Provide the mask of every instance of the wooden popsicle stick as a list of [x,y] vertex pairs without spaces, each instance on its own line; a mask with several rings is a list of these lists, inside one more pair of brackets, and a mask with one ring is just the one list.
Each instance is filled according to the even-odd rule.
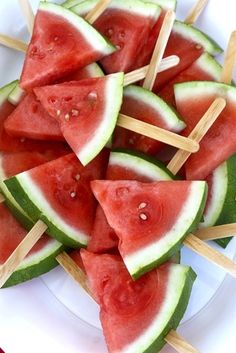
[[191,25],[195,23],[202,12],[206,6],[209,0],[198,0],[191,9],[184,22]]
[[20,264],[32,248],[40,238],[45,231],[46,231],[47,227],[43,222],[39,220],[14,251],[3,265],[0,266],[0,288],[4,285],[11,275]]
[[[194,140],[199,143],[202,139],[226,106],[226,101],[222,98],[218,97],[220,98],[216,98],[207,111],[192,131],[189,136],[190,139]],[[167,167],[173,174],[177,174],[178,172],[189,157],[192,153],[187,153],[186,151],[178,150],[172,159],[169,163]]]
[[5,200],[5,198],[3,194],[0,194],[0,203],[3,203]]
[[166,14],[156,43],[151,60],[149,66],[143,85],[143,88],[145,88],[151,91],[152,91],[156,78],[156,77],[160,63],[165,51],[173,26],[175,18],[175,12],[170,10],[169,9]]
[[28,0],[18,0],[23,13],[26,19],[28,29],[30,34],[32,34],[33,30],[34,22],[34,16],[31,5],[30,4]]
[[154,139],[175,147],[180,148],[187,151],[193,152],[197,152],[199,148],[199,144],[195,141],[189,138],[185,138],[182,136],[161,128],[155,126],[133,118],[122,114],[120,114],[116,125],[124,128]]
[[97,19],[104,11],[107,7],[111,1],[112,0],[100,0],[96,6],[89,12],[85,18],[90,24],[93,24]]
[[[139,81],[145,78],[146,77],[149,66],[150,65],[147,65],[143,67],[130,72],[126,74],[125,73],[124,82],[124,86],[126,86]],[[180,60],[178,56],[174,55],[172,55],[168,57],[162,59],[158,68],[158,72],[162,72],[167,70],[179,64]]]
[[75,281],[79,283],[82,288],[92,297],[92,295],[88,286],[87,281],[87,277],[84,272],[75,262],[66,252],[63,252],[57,256],[56,259],[58,262],[63,268]]
[[0,44],[1,44],[9,48],[14,49],[21,52],[25,53],[27,50],[28,45],[25,43],[19,40],[15,39],[3,34],[0,34]]
[[233,224],[227,224],[216,226],[206,228],[198,229],[198,230],[194,232],[197,237],[202,240],[206,241],[210,240],[214,240],[222,238],[226,238],[232,236],[236,236],[236,223],[231,223]]
[[227,84],[231,84],[233,73],[236,61],[236,31],[234,31],[233,33],[232,31],[230,38],[226,52],[225,57],[224,63],[221,75],[221,82]]
[[206,243],[204,242],[193,234],[189,234],[183,243],[186,246],[190,249],[197,253],[201,256],[205,258],[209,261],[221,268],[234,277],[236,277],[236,263],[218,251],[212,248]]
[[181,353],[200,353],[198,350],[191,345],[181,336],[175,331],[173,330],[171,330],[165,338],[165,341],[178,352]]

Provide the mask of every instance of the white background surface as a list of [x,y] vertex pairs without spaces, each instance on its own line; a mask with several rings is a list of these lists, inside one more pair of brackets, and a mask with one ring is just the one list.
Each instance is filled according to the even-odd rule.
[[[100,331],[85,324],[61,304],[39,278],[28,283],[0,291],[0,346],[8,353],[106,353],[105,346]],[[236,287],[236,279],[226,278],[219,290],[206,308],[191,320],[181,326],[180,333],[203,353],[236,353],[236,303],[235,299]],[[225,47],[231,31],[236,29],[236,2],[232,0],[212,0],[198,22],[199,27],[206,31]],[[0,12],[1,16],[0,31],[13,36],[17,36],[22,39],[27,39],[27,31],[16,0],[0,0]],[[0,84],[2,85],[16,78],[19,73],[23,56],[6,49],[0,48]],[[194,1],[190,0],[179,0],[179,13],[183,18]],[[55,279],[63,275],[57,270],[46,277],[47,282],[50,277],[54,282],[53,286],[55,291]],[[57,284],[57,290],[63,292],[68,283],[62,281]],[[212,277],[217,279],[222,274],[215,272]],[[163,352],[173,352],[170,348],[166,347]],[[208,280],[207,285],[212,288],[213,284]],[[198,304],[196,296],[194,306]],[[37,0],[31,2],[36,6]],[[199,301],[203,300],[199,296]]]

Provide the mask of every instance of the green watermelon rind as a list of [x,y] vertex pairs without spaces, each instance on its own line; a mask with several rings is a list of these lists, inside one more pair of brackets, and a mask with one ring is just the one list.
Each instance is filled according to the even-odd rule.
[[20,87],[19,82],[18,80],[17,83],[15,87],[10,93],[8,97],[8,101],[15,106],[17,106],[24,96],[25,95],[25,91]]
[[129,345],[121,349],[120,353],[154,353],[159,352],[166,343],[165,338],[168,333],[172,330],[176,330],[186,310],[196,276],[195,272],[189,267],[176,264],[172,264],[167,286],[167,295],[163,304],[160,309],[156,318],[152,319],[152,324],[133,342]]
[[97,129],[96,134],[94,134],[88,143],[76,153],[78,158],[84,166],[93,160],[106,145],[109,141],[115,128],[119,114],[123,98],[123,87],[124,73],[116,73],[111,75],[107,76],[106,91],[104,97],[106,103],[105,108],[103,114],[103,118]]
[[[161,248],[160,244],[160,240],[156,243],[149,245],[144,248],[129,255],[123,257],[124,262],[131,276],[135,280],[151,270],[167,261],[177,253],[181,249],[184,239],[192,232],[197,229],[202,217],[205,207],[207,196],[207,186],[206,182],[202,181],[194,181],[196,190],[195,190],[189,199],[189,203],[193,201],[193,197],[195,194],[194,200],[196,208],[196,195],[199,199],[197,205],[197,211],[193,219],[193,213],[190,220],[188,216],[188,222],[190,223],[184,233],[181,230],[181,237],[178,233],[175,239],[171,238],[171,242],[166,238]],[[187,209],[193,211],[193,207],[187,205]],[[158,247],[158,251],[162,253],[158,254],[157,250],[157,245]],[[198,188],[198,193],[195,192]],[[176,227],[176,222],[174,226]],[[185,207],[186,210],[186,204]]]
[[17,85],[18,81],[16,80],[14,81],[13,81],[0,88],[0,105],[1,107],[3,103],[4,104],[7,100],[9,95],[15,87]]
[[[145,2],[138,0],[127,0],[123,1],[117,0],[112,0],[111,5],[110,3],[109,8],[122,10],[130,12],[133,14],[136,14],[142,16],[150,17],[154,19],[154,21],[156,21],[161,13],[161,8],[157,5],[151,2]],[[84,16],[91,11],[98,2],[98,0],[86,0],[82,2],[81,2],[77,5],[70,7],[70,10],[76,13],[77,15]]]
[[216,81],[220,81],[221,77],[222,69],[222,67],[216,59],[206,52],[204,52],[195,62],[193,65],[197,65],[200,69],[211,75],[215,82]]
[[136,99],[144,104],[149,106],[155,110],[160,113],[163,118],[164,123],[168,126],[168,129],[172,129],[176,132],[180,132],[187,126],[178,114],[173,107],[169,106],[165,101],[149,90],[143,88],[135,85],[130,85],[124,88],[124,97],[130,97]]
[[[4,181],[5,184],[15,200],[35,223],[39,220],[42,220],[48,227],[46,233],[56,239],[61,243],[71,248],[86,247],[89,238],[88,235],[83,234],[79,234],[78,230],[76,230],[63,221],[50,206],[45,198],[40,191],[27,174],[27,171],[14,177],[8,179]],[[22,217],[22,223],[24,226],[24,220]],[[36,200],[33,200],[33,195],[35,196]],[[47,212],[47,216],[43,214]],[[34,193],[32,191],[34,187]]]
[[86,67],[89,72],[92,78],[93,77],[103,77],[104,75],[104,73],[101,68],[97,63],[93,63],[91,64],[90,64]]
[[110,157],[109,164],[121,165],[129,169],[137,171],[140,174],[142,174],[148,177],[153,176],[153,180],[173,180],[174,178],[173,174],[166,168],[164,164],[156,160],[152,157],[150,157],[142,153],[121,149],[115,149],[111,151]]
[[105,56],[111,54],[116,51],[116,48],[106,39],[98,32],[86,21],[79,16],[78,16],[73,12],[59,5],[43,1],[41,1],[39,7],[39,11],[45,11],[52,14],[57,15],[63,18],[67,21],[73,26],[81,33],[85,36],[87,42],[92,43],[93,49],[101,53]]
[[203,32],[200,30],[190,25],[183,22],[179,21],[176,20],[174,24],[173,29],[174,32],[179,34],[185,38],[195,42],[203,47],[205,51],[214,56],[219,54],[223,52],[223,51],[217,43],[211,38]]
[[42,256],[42,251],[39,256],[35,255],[32,256],[30,261],[26,258],[14,272],[4,285],[3,288],[10,287],[19,284],[37,277],[48,272],[57,266],[58,264],[56,257],[59,254],[64,250],[64,246],[56,241],[54,241],[53,248],[51,243],[48,247],[50,251]]

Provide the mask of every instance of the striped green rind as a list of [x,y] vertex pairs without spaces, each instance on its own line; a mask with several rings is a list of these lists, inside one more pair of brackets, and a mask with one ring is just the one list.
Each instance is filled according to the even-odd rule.
[[17,85],[18,81],[16,80],[6,85],[1,88],[0,89],[0,106],[6,102],[9,95],[15,87]]
[[[202,218],[205,207],[207,196],[207,183],[198,181],[193,183],[198,183],[199,187],[198,194],[199,199],[198,202],[198,209],[196,213],[194,218],[188,219],[188,225],[186,228],[186,224],[182,224],[185,229],[182,233],[174,237],[176,238],[171,240],[165,239],[164,243],[161,248],[162,253],[157,255],[156,250],[155,252],[153,244],[141,250],[139,255],[137,251],[133,255],[126,256],[123,258],[127,268],[129,271],[133,279],[135,280],[137,279],[154,268],[162,264],[168,260],[176,254],[180,249],[184,240],[188,234],[196,230]],[[147,257],[147,252],[149,254]],[[195,200],[196,203],[196,197]]]
[[[66,246],[73,248],[82,247],[86,247],[87,243],[85,238],[81,233],[81,240],[80,238],[80,234],[76,234],[76,238],[74,231],[73,234],[69,234],[65,231],[61,225],[57,225],[54,218],[54,214],[48,214],[47,217],[44,213],[44,209],[45,205],[43,203],[38,205],[35,199],[38,199],[39,193],[37,192],[32,193],[33,183],[31,183],[29,179],[25,180],[26,173],[22,173],[17,176],[8,179],[4,181],[9,191],[15,199],[16,201],[34,222],[35,223],[39,220],[41,220],[48,226],[47,233],[58,240],[58,241]],[[22,223],[25,221],[22,217]],[[33,193],[34,195],[34,201],[33,198]]]
[[193,41],[197,43],[203,47],[205,51],[214,56],[219,54],[223,51],[220,47],[214,40],[198,29],[190,25],[180,21],[175,21],[173,28],[174,32],[179,34],[185,38]]
[[174,264],[171,267],[167,288],[165,300],[161,305],[160,311],[158,312],[157,317],[154,317],[148,328],[135,340],[118,352],[120,353],[154,353],[159,352],[166,343],[165,338],[171,330],[176,330],[186,310],[196,276],[195,272],[190,267]]
[[141,0],[144,2],[150,2],[155,4],[159,6],[165,10],[176,10],[177,2],[177,0]]
[[163,121],[169,129],[179,132],[183,130],[187,126],[184,122],[173,108],[171,107],[162,99],[149,90],[143,88],[135,85],[131,85],[124,88],[124,96],[133,98],[140,102],[143,102],[143,104],[147,105],[153,109],[162,116]]
[[206,52],[205,52],[195,61],[193,65],[197,65],[200,69],[211,75],[215,81],[220,81],[221,79],[222,67],[216,59]]
[[19,82],[18,80],[17,83],[15,87],[10,93],[8,97],[8,101],[12,104],[16,106],[18,105],[21,100],[24,96],[25,95],[25,91],[20,87]]
[[[4,285],[4,288],[16,285],[23,282],[30,280],[50,271],[58,265],[56,258],[56,256],[64,250],[63,245],[56,241],[54,241],[54,245],[47,254],[38,253],[40,255],[35,254],[35,255],[31,257],[31,261],[28,261],[27,258],[21,264],[13,273]],[[45,247],[44,251],[48,249]]]

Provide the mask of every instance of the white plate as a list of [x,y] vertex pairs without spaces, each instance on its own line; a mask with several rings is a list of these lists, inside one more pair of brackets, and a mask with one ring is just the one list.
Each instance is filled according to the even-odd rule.
[[[35,344],[36,337],[40,334],[46,341],[47,348],[53,342],[59,341],[63,338],[51,327],[46,329],[40,320],[33,321],[33,326],[38,329],[31,332],[32,340],[28,340],[28,333],[32,326],[28,326],[26,331],[19,327],[25,321],[20,319],[20,308],[12,306],[12,301],[8,300],[6,294],[9,293],[9,298],[20,291],[32,290],[32,284],[39,286],[46,300],[50,298],[52,305],[61,305],[56,301],[56,297],[68,310],[67,314],[69,318],[65,323],[65,333],[76,321],[78,340],[76,345],[68,341],[69,333],[63,340],[60,352],[95,353],[107,353],[100,328],[97,305],[59,268],[41,277],[43,281],[52,293],[53,297],[36,281],[28,284],[5,290],[0,293],[0,313],[7,314],[4,310],[6,305],[11,303],[11,312],[14,308],[17,325],[7,325],[9,318],[4,318],[4,327],[0,316],[0,344],[5,343],[9,353],[20,353],[35,352],[42,348],[45,341],[38,341],[36,349]],[[188,309],[181,325],[180,332],[203,352],[215,352],[232,353],[236,351],[232,343],[233,339],[232,333],[236,328],[236,306],[233,295],[236,286],[232,279],[225,279],[225,273],[190,251],[183,250],[182,263],[191,264],[198,275]],[[236,24],[235,20],[236,4],[233,0],[226,0],[222,2],[212,0],[198,22],[198,26],[212,36],[225,48],[230,34]],[[0,5],[1,20],[0,31],[25,40],[29,37],[16,0],[1,0]],[[0,63],[1,67],[0,86],[18,77],[22,65],[23,55],[7,49],[0,47]],[[179,0],[178,9],[178,18],[183,18],[194,1],[190,0]],[[223,253],[232,258],[236,255],[236,239],[234,239]],[[15,330],[21,333],[22,345],[17,344],[14,339],[9,340],[10,329]],[[32,313],[38,310],[31,305],[30,309]],[[30,1],[36,8],[38,0]],[[164,352],[171,352],[171,348],[165,347]],[[59,318],[61,328],[64,322]],[[54,328],[58,327],[58,322],[54,324]],[[51,347],[50,352],[54,353]],[[59,350],[55,348],[55,352]]]

